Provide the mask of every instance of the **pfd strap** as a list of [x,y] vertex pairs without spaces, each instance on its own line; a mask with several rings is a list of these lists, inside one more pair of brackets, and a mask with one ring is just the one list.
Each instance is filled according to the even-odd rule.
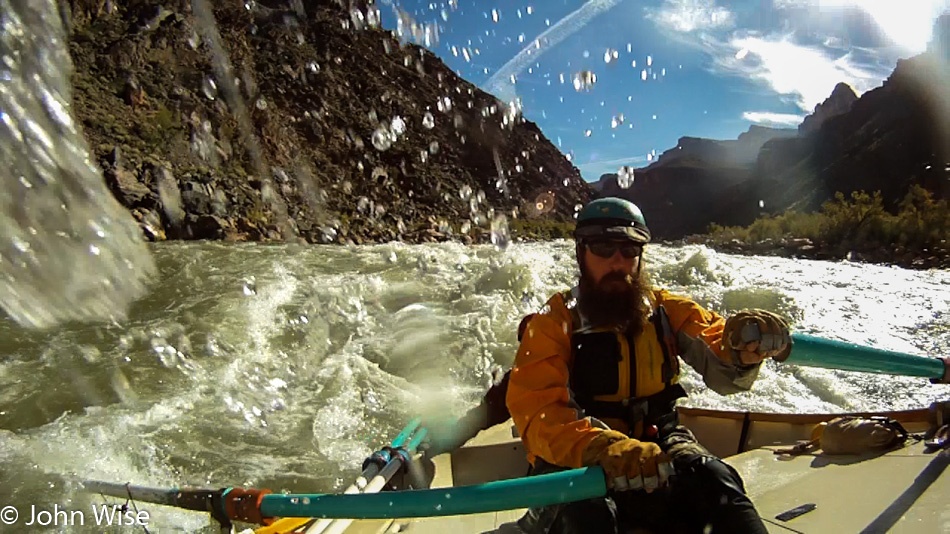
[[657,337],[662,349],[664,360],[662,367],[662,378],[665,385],[669,386],[672,382],[679,372],[679,363],[677,357],[677,352],[676,338],[670,323],[669,317],[663,305],[659,305],[656,309],[651,317],[655,327]]

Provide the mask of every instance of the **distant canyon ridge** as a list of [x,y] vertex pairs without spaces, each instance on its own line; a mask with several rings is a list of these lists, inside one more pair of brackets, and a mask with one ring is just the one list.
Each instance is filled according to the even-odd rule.
[[[881,192],[886,207],[893,210],[915,183],[930,191],[936,199],[950,198],[950,89],[949,41],[938,36],[929,52],[901,61],[882,86],[857,97],[851,88],[842,82],[796,129],[781,129],[753,126],[736,140],[715,140],[685,137],[648,167],[635,170],[632,184],[625,189],[618,184],[617,174],[605,174],[593,185],[599,196],[619,196],[637,202],[658,239],[675,239],[705,232],[711,223],[727,226],[745,226],[764,215],[794,210],[808,212],[817,210],[838,191],[849,197],[852,191]],[[948,16],[941,18],[945,36]]]

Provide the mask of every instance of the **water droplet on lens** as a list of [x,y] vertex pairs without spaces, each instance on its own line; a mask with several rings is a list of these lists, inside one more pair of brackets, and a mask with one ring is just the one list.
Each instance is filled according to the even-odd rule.
[[597,79],[596,75],[593,72],[584,70],[586,71],[580,71],[574,74],[573,79],[573,85],[576,91],[580,92],[585,91],[590,91],[596,83]]
[[634,178],[634,171],[632,167],[626,166],[622,166],[618,171],[617,179],[617,183],[620,188],[625,189],[629,188],[633,184]]
[[510,241],[507,217],[501,214],[494,217],[491,224],[491,241],[496,247],[503,250],[508,246]]
[[369,199],[366,197],[359,197],[357,204],[357,211],[362,214],[366,214],[369,209],[370,203]]
[[382,151],[388,150],[392,146],[393,140],[393,136],[386,125],[382,125],[373,132],[371,140],[373,145],[377,150]]
[[202,85],[202,90],[205,96],[210,100],[215,100],[217,93],[217,88],[215,83],[213,79],[209,77],[204,78]]
[[406,127],[405,121],[401,117],[397,116],[392,119],[391,126],[391,133],[398,137],[405,133]]

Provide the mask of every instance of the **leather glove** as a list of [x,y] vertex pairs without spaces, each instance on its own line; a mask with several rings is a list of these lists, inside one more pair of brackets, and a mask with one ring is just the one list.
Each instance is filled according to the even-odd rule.
[[756,364],[769,357],[779,361],[784,361],[789,357],[792,345],[787,322],[779,316],[766,310],[753,309],[741,311],[728,318],[725,324],[722,341],[723,348],[732,350],[739,361],[744,364]]
[[585,449],[581,459],[585,465],[600,464],[606,473],[608,487],[623,491],[629,489],[652,491],[667,484],[669,477],[673,472],[669,456],[655,443],[638,441],[614,430],[604,430]]

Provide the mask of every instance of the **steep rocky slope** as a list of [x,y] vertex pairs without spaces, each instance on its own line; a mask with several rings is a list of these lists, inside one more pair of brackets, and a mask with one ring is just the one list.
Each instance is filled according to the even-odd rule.
[[261,240],[287,238],[326,242],[404,239],[410,241],[445,239],[449,233],[486,240],[493,216],[503,215],[570,221],[576,204],[589,198],[590,189],[578,172],[532,123],[522,118],[515,107],[499,101],[456,75],[428,50],[406,41],[413,36],[425,38],[425,28],[406,17],[407,34],[399,36],[379,28],[379,9],[365,3],[349,6],[333,0],[220,2],[195,2],[196,7],[213,6],[211,13],[192,12],[192,2],[181,0],[61,0],[62,11],[70,28],[70,50],[75,66],[75,112],[114,193],[132,211],[150,237]]

